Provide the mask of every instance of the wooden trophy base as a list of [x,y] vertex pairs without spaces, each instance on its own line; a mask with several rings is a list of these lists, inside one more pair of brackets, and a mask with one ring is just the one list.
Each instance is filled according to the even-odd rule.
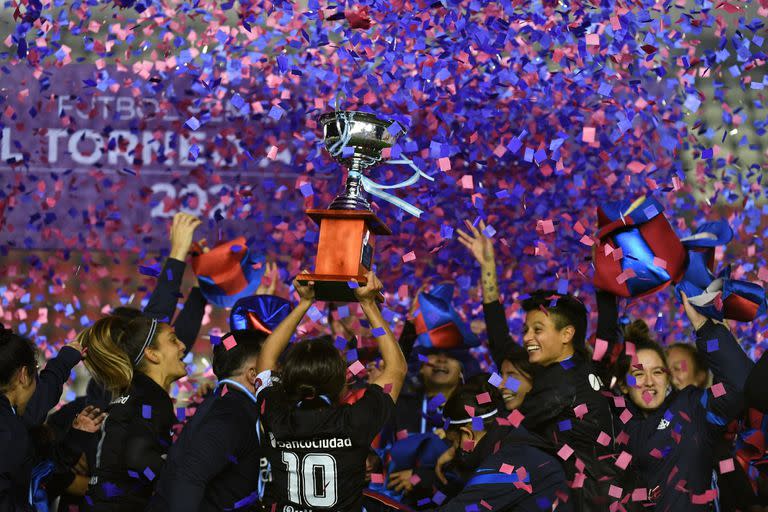
[[320,226],[315,272],[298,276],[300,283],[315,281],[315,295],[317,300],[336,302],[357,302],[354,291],[348,284],[355,280],[361,287],[367,283],[365,275],[371,269],[376,235],[390,235],[391,231],[373,212],[362,210],[308,210],[307,215]]

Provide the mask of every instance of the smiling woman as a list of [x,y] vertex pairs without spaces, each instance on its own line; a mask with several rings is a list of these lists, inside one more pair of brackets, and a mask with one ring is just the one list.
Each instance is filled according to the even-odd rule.
[[128,320],[114,315],[101,319],[77,337],[88,350],[86,366],[98,382],[118,396],[109,407],[97,454],[96,466],[87,495],[93,503],[93,510],[115,511],[144,510],[153,492],[155,483],[165,464],[164,458],[171,443],[170,431],[175,419],[172,401],[168,393],[172,383],[187,374],[183,360],[185,347],[176,337],[171,327],[164,323],[142,316]]
[[660,407],[671,390],[671,379],[664,351],[661,346],[650,337],[650,331],[646,323],[642,320],[635,320],[625,328],[625,340],[634,344],[636,360],[629,356],[624,356],[618,361],[616,374],[620,388],[639,409],[646,411],[652,411]]

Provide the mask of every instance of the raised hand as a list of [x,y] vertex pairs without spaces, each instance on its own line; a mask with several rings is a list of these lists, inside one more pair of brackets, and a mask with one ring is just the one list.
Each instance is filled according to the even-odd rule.
[[482,233],[486,228],[485,222],[481,220],[479,225],[480,231],[467,220],[465,220],[469,233],[457,228],[458,239],[461,244],[468,248],[474,257],[482,267],[495,266],[495,254],[492,240]]
[[371,270],[366,275],[367,282],[365,286],[356,288],[354,291],[355,295],[360,303],[375,303],[380,296],[380,293],[383,288],[383,284],[381,282]]
[[[302,302],[306,302],[310,303],[315,301],[315,296],[314,281],[310,281],[305,284],[301,284],[299,281],[301,274],[294,280],[293,285],[300,298]],[[310,273],[306,270],[302,270],[302,274],[306,274]]]
[[170,257],[181,261],[185,260],[191,246],[193,239],[194,232],[201,222],[198,218],[192,215],[184,213],[177,213],[173,219],[170,234],[171,250]]
[[256,291],[256,295],[274,295],[279,277],[279,270],[276,263],[267,261],[265,271],[260,284]]
[[686,314],[695,330],[699,329],[706,323],[707,317],[696,310],[693,305],[691,305],[685,293],[681,293],[683,303]]
[[461,230],[457,230],[459,237],[459,242],[463,245],[468,248],[480,265],[481,269],[481,282],[483,294],[483,303],[490,303],[499,300],[499,290],[494,250],[492,240],[482,233],[486,228],[484,221],[480,222],[480,231],[469,222],[464,220],[471,235]]
[[107,412],[102,412],[99,408],[92,406],[87,406],[78,414],[73,422],[72,427],[78,430],[90,433],[94,433],[98,431],[107,415]]

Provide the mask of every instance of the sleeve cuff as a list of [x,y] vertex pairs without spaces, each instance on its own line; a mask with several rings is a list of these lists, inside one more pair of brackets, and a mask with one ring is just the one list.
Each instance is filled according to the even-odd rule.
[[157,278],[176,283],[180,286],[186,266],[185,262],[170,257],[167,258],[163,267],[161,275]]
[[64,346],[60,351],[56,359],[71,370],[77,363],[81,361],[82,357],[80,351],[72,347]]
[[483,303],[483,310],[485,314],[496,312],[500,312],[502,316],[505,315],[504,308],[499,300],[495,300],[488,303]]
[[704,338],[708,338],[712,336],[716,335],[719,328],[723,328],[724,325],[714,321],[708,317],[704,324],[695,330],[698,339]]
[[67,437],[67,441],[71,448],[78,452],[86,452],[91,441],[95,433],[90,433],[71,427]]

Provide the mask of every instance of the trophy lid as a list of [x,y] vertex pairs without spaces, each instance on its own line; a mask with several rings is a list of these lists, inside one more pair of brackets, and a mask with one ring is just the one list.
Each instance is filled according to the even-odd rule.
[[[383,149],[391,147],[400,135],[406,132],[401,128],[395,131],[389,128],[396,122],[389,120],[385,120],[371,113],[356,111],[335,111],[321,115],[318,120],[323,127],[325,147],[336,161],[348,168],[360,171],[372,167],[381,161],[381,153]],[[353,149],[355,153],[349,154],[349,150],[344,151],[344,147]]]

